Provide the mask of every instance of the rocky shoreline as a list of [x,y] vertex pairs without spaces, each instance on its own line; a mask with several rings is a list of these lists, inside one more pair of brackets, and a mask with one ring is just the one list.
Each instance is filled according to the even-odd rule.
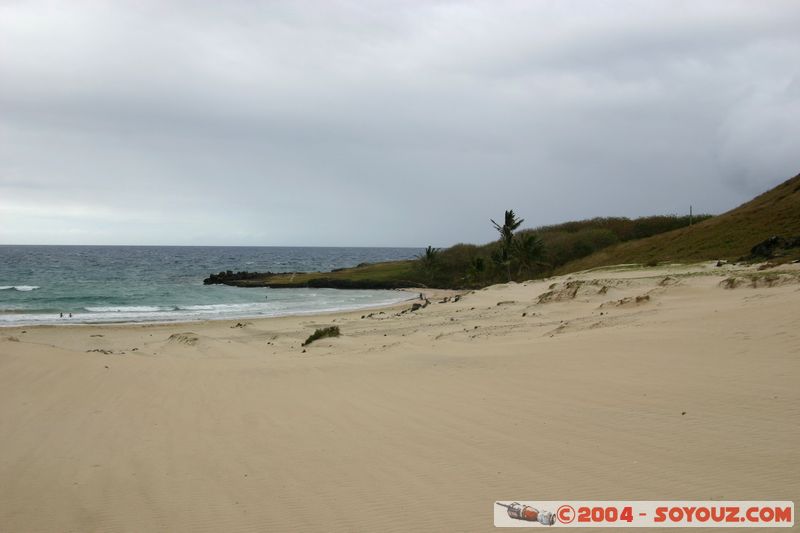
[[389,290],[405,288],[425,288],[425,286],[417,282],[409,280],[393,279],[386,280],[338,278],[326,276],[331,273],[310,273],[294,272],[284,273],[240,271],[234,272],[229,270],[210,275],[202,281],[206,285],[220,284],[241,287],[284,288],[325,288],[363,290]]

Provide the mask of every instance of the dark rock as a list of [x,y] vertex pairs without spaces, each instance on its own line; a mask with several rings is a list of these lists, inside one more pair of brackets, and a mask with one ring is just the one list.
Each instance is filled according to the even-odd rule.
[[789,249],[800,247],[800,236],[788,239],[777,235],[769,238],[757,244],[751,248],[749,259],[770,259]]
[[243,271],[235,272],[229,270],[225,271],[222,271],[217,274],[212,274],[203,280],[203,284],[231,284],[231,282],[256,279],[267,278],[274,275],[272,272],[268,272],[264,273]]

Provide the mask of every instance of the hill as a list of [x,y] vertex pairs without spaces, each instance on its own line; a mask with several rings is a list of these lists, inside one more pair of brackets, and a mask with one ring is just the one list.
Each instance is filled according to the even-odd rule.
[[800,174],[790,179],[737,208],[694,225],[638,240],[633,240],[610,246],[585,257],[568,263],[559,269],[560,273],[576,271],[616,264],[637,263],[644,264],[663,261],[686,262],[714,259],[736,259],[748,255],[753,246],[772,236],[794,237],[800,235]]
[[[712,259],[736,259],[748,255],[753,246],[775,235],[800,240],[800,174],[733,210],[718,216],[698,215],[691,227],[687,216],[661,215],[631,219],[623,217],[596,218],[518,231],[513,240],[518,245],[525,242],[530,253],[527,258],[503,257],[501,240],[482,245],[458,244],[443,250],[428,248],[428,257],[413,260],[368,264],[326,272],[259,273],[226,271],[210,275],[203,283],[233,285],[245,287],[325,287],[347,289],[389,289],[405,287],[478,288],[511,280],[517,281],[617,264],[633,263],[647,264],[665,261],[686,263]],[[800,256],[800,247],[792,252]]]

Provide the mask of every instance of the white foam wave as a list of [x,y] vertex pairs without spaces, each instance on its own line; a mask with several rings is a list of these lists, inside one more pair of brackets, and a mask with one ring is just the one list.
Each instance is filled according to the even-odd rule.
[[178,306],[178,310],[187,311],[205,311],[216,312],[260,310],[275,309],[274,305],[267,303],[262,303],[257,303],[222,304],[212,304],[194,305]]
[[96,313],[113,313],[146,312],[171,311],[175,309],[171,307],[143,306],[101,306],[99,307],[85,307],[84,309],[89,312]]
[[[57,313],[27,313],[18,311],[10,313],[0,313],[0,327],[7,326],[33,324],[142,323],[182,322],[200,320],[233,319],[326,313],[383,306],[407,299],[408,295],[404,293],[366,293],[339,291],[318,291],[316,297],[310,297],[299,289],[286,289],[284,293],[275,292],[276,296],[281,295],[292,295],[292,299],[276,298],[263,302],[258,302],[169,306],[94,306],[84,308],[84,312],[73,312],[72,316],[61,316]],[[295,298],[303,294],[304,298]]]
[[32,291],[41,288],[38,286],[21,285],[17,286],[0,286],[0,290],[14,290],[24,292]]

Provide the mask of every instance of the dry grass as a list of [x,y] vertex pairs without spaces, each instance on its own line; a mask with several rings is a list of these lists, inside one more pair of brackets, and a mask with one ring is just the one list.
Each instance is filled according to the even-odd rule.
[[687,262],[714,259],[737,259],[748,254],[754,245],[774,235],[791,236],[800,235],[800,174],[733,210],[689,227],[676,230],[644,239],[631,241],[609,247],[584,258],[566,264],[559,272],[564,273],[615,264],[630,263],[646,264],[652,262]]

